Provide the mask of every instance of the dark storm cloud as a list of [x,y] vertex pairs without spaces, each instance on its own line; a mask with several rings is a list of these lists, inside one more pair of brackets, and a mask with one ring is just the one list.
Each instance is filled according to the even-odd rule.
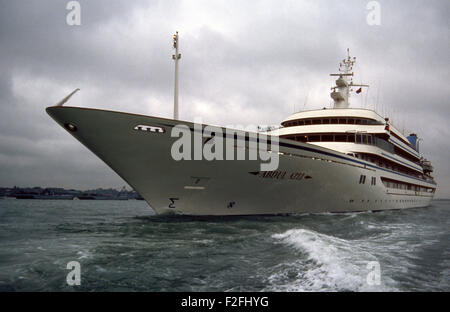
[[[222,125],[241,124],[277,124],[295,110],[318,108],[330,105],[329,88],[334,81],[327,75],[337,69],[337,64],[345,55],[347,46],[358,58],[356,75],[371,86],[367,95],[368,107],[387,112],[399,126],[417,131],[423,139],[422,147],[437,169],[436,174],[442,196],[450,196],[449,144],[437,142],[437,138],[450,135],[447,123],[450,117],[448,106],[449,90],[449,26],[450,4],[446,1],[381,1],[381,26],[369,26],[366,22],[366,1],[130,1],[80,1],[82,26],[67,26],[66,21],[66,1],[0,1],[0,6],[0,119],[0,184],[83,186],[119,186],[125,184],[111,170],[52,121],[44,112],[45,107],[53,104],[78,86],[82,91],[73,97],[70,104],[128,111],[168,117],[172,111],[173,69],[171,35],[175,30],[180,30],[182,59],[180,71],[181,118],[187,120],[201,115],[204,121]],[[356,97],[351,100],[358,105],[362,99]]]

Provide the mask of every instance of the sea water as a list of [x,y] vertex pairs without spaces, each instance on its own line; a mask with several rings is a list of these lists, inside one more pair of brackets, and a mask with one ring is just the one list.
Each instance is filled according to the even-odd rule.
[[[436,200],[427,208],[374,212],[334,214],[308,214],[284,216],[211,217],[157,216],[144,201],[102,201],[22,200],[0,199],[0,291],[315,291],[450,291],[450,200]],[[79,264],[80,285],[69,285],[67,279],[72,269],[66,265],[74,260]]]

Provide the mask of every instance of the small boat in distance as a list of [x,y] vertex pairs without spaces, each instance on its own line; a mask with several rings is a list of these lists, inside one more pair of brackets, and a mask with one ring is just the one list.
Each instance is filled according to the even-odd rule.
[[[352,69],[356,59],[349,55],[341,62],[339,73],[330,75],[338,77],[330,95],[334,102],[333,108],[303,111],[293,114],[281,122],[281,127],[260,133],[217,127],[213,133],[205,130],[208,126],[180,120],[87,108],[61,106],[69,99],[70,95],[63,100],[61,105],[48,107],[45,111],[60,125],[101,159],[138,192],[157,213],[177,213],[191,215],[251,215],[332,212],[348,212],[425,207],[430,204],[437,187],[432,175],[433,169],[430,162],[421,156],[416,133],[406,136],[393,125],[389,119],[370,109],[350,107],[349,102],[351,92],[359,93],[366,85],[354,85]],[[249,157],[238,160],[210,160],[204,155],[197,160],[173,159],[173,149],[179,139],[174,134],[175,129],[184,129],[192,135],[191,141],[195,143],[195,135],[199,133],[202,150],[208,150],[208,146],[225,147],[228,141],[232,141],[229,152],[233,155],[243,154],[248,155],[260,144],[273,144],[261,156],[278,156],[278,166],[274,169],[264,170],[261,165],[262,160]],[[276,150],[273,142],[279,143]],[[188,155],[196,152],[189,150]]]

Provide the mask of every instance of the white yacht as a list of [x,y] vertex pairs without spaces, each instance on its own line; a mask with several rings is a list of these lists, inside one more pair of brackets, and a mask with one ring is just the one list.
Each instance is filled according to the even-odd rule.
[[[273,170],[262,170],[261,159],[221,160],[209,160],[204,157],[180,160],[173,157],[171,151],[178,138],[173,136],[173,128],[181,126],[194,134],[199,128],[202,148],[213,142],[223,144],[219,138],[232,139],[231,154],[251,153],[257,143],[264,141],[257,133],[245,132],[215,127],[220,130],[206,135],[202,131],[207,126],[185,121],[88,108],[62,106],[75,91],[55,106],[47,107],[47,112],[52,118],[101,159],[138,192],[157,213],[176,213],[192,215],[245,215],[370,211],[419,207],[425,207],[430,204],[437,186],[432,176],[433,166],[420,156],[417,134],[405,135],[391,124],[388,119],[369,109],[348,107],[351,92],[360,92],[365,85],[357,85],[352,82],[354,58],[349,56],[342,61],[339,73],[331,75],[337,77],[336,86],[332,87],[331,97],[335,107],[298,112],[285,119],[279,128],[266,131],[266,142],[279,142],[277,148],[268,148],[266,153],[278,156],[278,166]],[[175,118],[178,113],[178,105],[175,99]],[[180,56],[177,51],[176,63]],[[228,136],[229,131],[235,135]]]

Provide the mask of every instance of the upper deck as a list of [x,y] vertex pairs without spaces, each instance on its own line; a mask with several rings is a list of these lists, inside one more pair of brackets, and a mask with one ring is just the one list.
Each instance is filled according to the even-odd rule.
[[298,135],[316,133],[367,133],[372,134],[385,135],[386,139],[390,138],[403,149],[417,158],[419,155],[416,149],[404,135],[397,129],[389,123],[389,119],[384,118],[373,110],[357,108],[339,108],[327,109],[323,109],[305,111],[295,113],[281,122],[282,128],[271,131],[269,134],[283,136],[293,134]]
[[368,121],[369,120],[376,124],[385,124],[385,119],[374,111],[373,110],[358,108],[335,108],[331,109],[323,108],[324,109],[309,110],[295,113],[284,120],[280,123],[284,126],[287,126],[291,122],[311,119],[314,120],[329,118],[338,119],[336,123],[341,123],[338,118],[354,119],[353,125],[358,119],[363,122],[364,120]]

